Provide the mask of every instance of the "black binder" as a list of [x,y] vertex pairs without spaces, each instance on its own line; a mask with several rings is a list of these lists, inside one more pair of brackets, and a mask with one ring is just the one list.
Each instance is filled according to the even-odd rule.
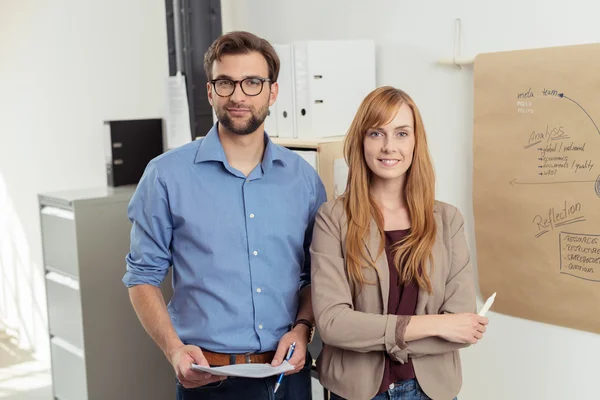
[[114,187],[135,184],[139,182],[148,163],[154,158],[163,153],[163,119],[142,119],[138,120],[104,121],[106,127],[105,138],[107,144],[106,151],[106,168],[108,185]]

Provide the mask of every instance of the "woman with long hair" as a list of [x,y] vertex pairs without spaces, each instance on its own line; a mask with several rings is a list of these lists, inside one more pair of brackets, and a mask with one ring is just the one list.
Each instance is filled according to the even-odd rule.
[[349,129],[344,148],[349,173],[345,194],[324,204],[317,215],[311,248],[312,264],[312,298],[317,328],[324,344],[317,365],[321,383],[332,392],[331,399],[377,399],[402,400],[422,399],[449,400],[456,397],[462,384],[461,364],[458,350],[480,340],[489,320],[476,314],[475,289],[469,251],[465,240],[462,215],[454,206],[434,200],[435,178],[421,115],[413,100],[403,91],[390,87],[381,87],[370,93],[362,102]]

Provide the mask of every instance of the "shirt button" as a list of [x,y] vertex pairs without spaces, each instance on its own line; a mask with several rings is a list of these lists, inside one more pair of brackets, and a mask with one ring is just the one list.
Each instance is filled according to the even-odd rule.
[[261,323],[258,327],[260,327],[258,328],[262,330],[263,329],[263,325]]
[[253,251],[253,255],[256,256],[258,255],[258,251]]
[[249,216],[251,219],[255,217],[255,216],[252,212]]
[[259,293],[261,293],[262,289],[261,291],[261,288],[257,288],[256,291]]
[[245,180],[247,181],[245,182],[250,183],[250,180],[248,179]]

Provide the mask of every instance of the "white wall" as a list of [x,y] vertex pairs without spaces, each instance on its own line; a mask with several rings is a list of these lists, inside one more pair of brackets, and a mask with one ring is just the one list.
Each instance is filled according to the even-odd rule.
[[[474,56],[478,53],[594,42],[600,42],[600,4],[586,0],[572,0],[567,3],[556,0],[455,1],[361,0],[300,1],[262,0],[221,0],[223,12],[223,30],[249,30],[275,43],[287,43],[294,40],[373,38],[377,44],[377,84],[399,86],[412,95],[423,113],[437,173],[437,191],[439,199],[455,204],[465,215],[470,246],[475,260],[472,198],[472,166],[473,74],[472,68],[459,69],[435,65],[438,58],[452,56],[454,20],[461,17],[463,29],[463,55]],[[600,344],[600,335],[490,313],[489,332],[481,343],[463,352],[464,384],[459,400],[478,400],[532,399],[537,400],[600,399],[600,388],[596,387]]]
[[19,333],[22,346],[34,350],[40,358],[48,358],[46,315],[37,194],[42,192],[106,185],[104,161],[103,119],[154,118],[163,116],[163,83],[168,71],[165,7],[164,0],[84,0],[35,1],[31,0],[1,0],[0,5],[0,320]]

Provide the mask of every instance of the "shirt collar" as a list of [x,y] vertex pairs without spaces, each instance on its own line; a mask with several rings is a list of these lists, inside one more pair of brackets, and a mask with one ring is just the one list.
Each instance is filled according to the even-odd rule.
[[[218,121],[210,130],[206,136],[202,139],[197,151],[195,159],[195,163],[199,163],[209,161],[219,161],[225,164],[227,164],[224,151],[218,135]],[[266,133],[264,134],[265,148],[261,165],[264,170],[268,169],[275,161],[280,161],[284,166],[288,165],[284,161],[285,153],[282,148],[274,144]]]
[[269,136],[265,132],[265,149],[262,164],[263,170],[265,170],[276,161],[280,162],[283,166],[287,166],[287,165],[284,159],[285,153],[281,147],[273,143]]
[[199,163],[207,161],[220,161],[225,163],[226,159],[223,148],[220,141],[218,134],[218,124],[214,124],[206,136],[202,139],[198,147],[195,159],[195,163]]

